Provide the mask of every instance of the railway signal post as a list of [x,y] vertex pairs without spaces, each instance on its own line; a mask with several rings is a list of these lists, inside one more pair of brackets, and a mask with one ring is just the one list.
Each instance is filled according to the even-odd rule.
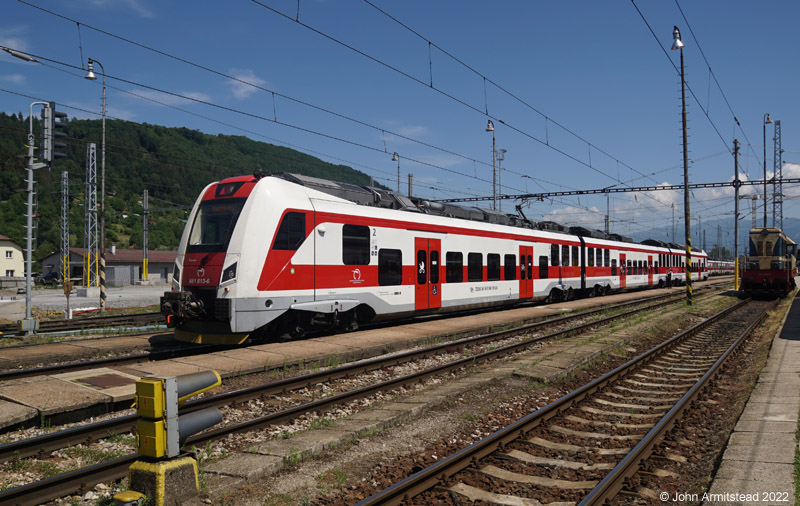
[[204,371],[175,377],[146,377],[136,382],[137,436],[137,447],[142,459],[135,462],[129,469],[129,486],[134,495],[114,496],[118,504],[136,504],[148,496],[154,505],[178,504],[196,495],[199,491],[199,484],[197,462],[193,455],[181,452],[181,447],[188,437],[222,421],[222,416],[218,408],[208,408],[179,415],[178,410],[187,399],[220,385],[222,380],[216,371]]

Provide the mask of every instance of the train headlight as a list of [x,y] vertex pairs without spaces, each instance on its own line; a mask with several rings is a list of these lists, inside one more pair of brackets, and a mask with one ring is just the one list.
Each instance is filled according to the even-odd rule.
[[173,280],[178,283],[180,283],[180,269],[178,265],[174,264],[173,276]]
[[231,280],[235,279],[238,265],[238,261],[225,269],[222,276],[221,283],[224,283]]

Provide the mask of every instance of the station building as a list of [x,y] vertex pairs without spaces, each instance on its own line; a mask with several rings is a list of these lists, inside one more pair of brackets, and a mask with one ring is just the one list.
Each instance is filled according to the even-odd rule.
[[[106,287],[131,285],[142,283],[143,249],[120,249],[112,245],[106,252]],[[148,271],[147,282],[152,283],[160,283],[167,284],[171,283],[177,251],[148,250]],[[70,278],[78,286],[87,286],[87,282],[84,276],[84,271],[88,269],[86,250],[82,248],[70,248],[69,265]],[[61,251],[59,250],[41,260],[43,274],[59,270]],[[99,262],[92,258],[92,267],[96,272],[99,267]]]

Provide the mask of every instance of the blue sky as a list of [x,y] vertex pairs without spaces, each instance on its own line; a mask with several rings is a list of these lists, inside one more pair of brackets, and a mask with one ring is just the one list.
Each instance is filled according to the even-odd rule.
[[[435,199],[492,194],[492,137],[485,130],[489,113],[494,120],[497,149],[507,149],[502,166],[502,193],[514,193],[682,183],[680,103],[679,51],[670,51],[673,24],[681,27],[688,83],[700,104],[688,93],[691,183],[727,181],[733,178],[732,139],[741,140],[743,179],[761,179],[764,112],[781,121],[785,177],[800,177],[800,147],[796,141],[800,115],[796,93],[798,50],[794,24],[800,17],[800,3],[793,1],[726,1],[578,0],[565,2],[374,0],[373,4],[478,72],[473,72],[363,1],[279,0],[212,2],[133,0],[28,0],[34,5],[73,20],[66,20],[24,3],[5,0],[0,21],[0,44],[54,61],[45,66],[0,56],[0,111],[26,114],[32,98],[56,101],[70,116],[99,118],[101,85],[84,79],[80,68],[90,57],[103,63],[108,78],[108,116],[137,122],[186,127],[209,133],[238,134],[304,151],[331,162],[349,164],[394,189],[397,169],[391,153],[398,152],[405,191],[408,172],[415,174],[414,194]],[[676,216],[682,216],[682,193],[660,192],[648,194],[616,194],[611,198],[612,230],[627,234],[671,223],[673,202]],[[583,196],[533,202],[525,210],[527,217],[602,228],[606,198]],[[732,189],[694,190],[691,213],[707,222],[724,218],[732,225]],[[215,74],[100,32],[104,31],[221,73]],[[767,125],[767,167],[772,177],[773,125]],[[785,217],[800,217],[800,200],[784,203]],[[750,225],[749,202],[742,208],[744,229]],[[800,190],[787,185],[784,193],[799,195]],[[505,201],[502,210],[512,212],[514,202]],[[232,81],[229,75],[256,86]],[[330,39],[369,55],[371,59]],[[180,95],[165,95],[148,87]]]

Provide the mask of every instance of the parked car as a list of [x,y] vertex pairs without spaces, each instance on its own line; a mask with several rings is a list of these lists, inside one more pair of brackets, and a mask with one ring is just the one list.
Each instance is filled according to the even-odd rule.
[[42,275],[38,276],[34,282],[38,285],[44,285],[55,286],[61,283],[60,273],[56,271],[52,271]]

